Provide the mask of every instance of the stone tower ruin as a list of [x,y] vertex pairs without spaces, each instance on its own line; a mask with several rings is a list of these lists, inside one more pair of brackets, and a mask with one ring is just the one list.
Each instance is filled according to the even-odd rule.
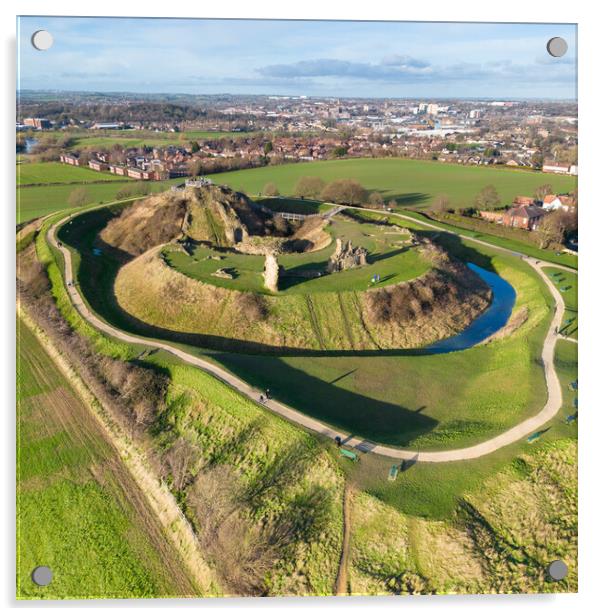
[[345,270],[366,265],[367,261],[367,250],[362,247],[353,247],[350,240],[343,244],[340,238],[336,238],[335,250],[328,261],[327,270],[328,273],[340,272]]
[[276,257],[274,253],[268,253],[265,258],[264,273],[263,272],[264,280],[264,286],[270,291],[276,293],[278,290],[279,266]]

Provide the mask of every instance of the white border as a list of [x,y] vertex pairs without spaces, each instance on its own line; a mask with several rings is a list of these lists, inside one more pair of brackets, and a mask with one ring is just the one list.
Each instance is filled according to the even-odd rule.
[[[374,0],[357,6],[341,0],[286,3],[281,0],[231,1],[226,4],[181,0],[175,4],[126,3],[117,0],[89,3],[61,0],[51,2],[22,0],[11,5],[2,4],[3,86],[1,132],[5,160],[2,166],[4,194],[4,262],[13,266],[0,268],[3,289],[2,320],[5,360],[1,374],[4,396],[2,437],[4,446],[2,519],[4,536],[1,564],[2,599],[5,606],[27,611],[90,607],[118,613],[151,609],[193,609],[223,614],[242,609],[251,613],[312,610],[319,614],[343,609],[353,616],[377,608],[382,616],[399,612],[461,614],[506,611],[555,614],[575,609],[585,612],[600,602],[596,596],[602,554],[599,528],[602,512],[600,493],[600,455],[602,435],[602,406],[597,404],[596,387],[601,380],[597,349],[602,349],[599,314],[602,300],[599,251],[602,244],[602,198],[600,165],[602,97],[598,64],[600,39],[599,24],[593,2],[579,0],[571,2],[551,0],[535,4],[519,0],[506,0],[496,3],[441,0],[408,3]],[[579,23],[579,75],[580,157],[579,165],[580,227],[580,468],[579,555],[580,595],[477,597],[463,596],[399,598],[271,599],[180,601],[133,601],[29,603],[14,601],[14,356],[14,243],[15,203],[14,148],[15,18],[17,14],[40,15],[279,18],[310,19],[367,19],[462,21],[557,22]]]

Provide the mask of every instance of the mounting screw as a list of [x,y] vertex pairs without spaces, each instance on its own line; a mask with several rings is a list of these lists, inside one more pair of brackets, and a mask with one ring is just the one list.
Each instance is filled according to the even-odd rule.
[[37,566],[32,572],[31,577],[33,582],[39,586],[47,586],[51,583],[53,576],[52,572],[50,568],[46,566]]
[[546,47],[549,54],[554,57],[561,57],[565,55],[568,49],[568,45],[565,39],[561,37],[552,37],[547,43]]
[[34,32],[31,38],[31,42],[34,48],[38,50],[44,51],[49,49],[53,44],[53,36],[47,31],[43,30],[39,30]]
[[547,568],[547,572],[549,577],[552,581],[561,581],[567,576],[568,572],[568,568],[566,564],[561,560],[555,560],[549,564]]

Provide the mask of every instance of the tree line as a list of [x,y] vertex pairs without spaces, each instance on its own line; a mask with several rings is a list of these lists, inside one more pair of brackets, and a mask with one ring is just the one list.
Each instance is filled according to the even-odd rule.
[[[393,198],[387,204],[381,193],[377,191],[370,192],[355,179],[345,178],[337,179],[328,183],[320,177],[314,176],[302,176],[295,185],[292,195],[300,199],[319,200],[349,206],[362,206],[375,209],[394,208],[398,205]],[[280,192],[276,184],[269,181],[263,188],[262,194],[266,196],[279,196]]]

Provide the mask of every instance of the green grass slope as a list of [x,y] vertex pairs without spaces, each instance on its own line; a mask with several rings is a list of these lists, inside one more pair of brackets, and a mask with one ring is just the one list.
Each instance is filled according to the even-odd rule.
[[[519,454],[511,464],[507,463],[477,486],[468,489],[456,500],[452,514],[442,521],[404,514],[361,491],[352,502],[352,525],[349,586],[352,594],[510,593],[543,592],[577,592],[577,449],[575,440],[563,439],[541,448]],[[568,565],[569,575],[564,581],[553,583],[546,578],[546,566],[555,559],[561,559]],[[403,473],[395,483],[404,483]]]
[[342,504],[343,476],[332,458],[330,447],[268,412],[210,376],[189,366],[179,365],[162,353],[150,360],[168,371],[171,381],[166,410],[152,429],[157,450],[162,451],[167,468],[166,480],[171,486],[192,522],[206,554],[216,562],[229,594],[294,595],[314,594],[331,594],[336,576],[342,537]]

